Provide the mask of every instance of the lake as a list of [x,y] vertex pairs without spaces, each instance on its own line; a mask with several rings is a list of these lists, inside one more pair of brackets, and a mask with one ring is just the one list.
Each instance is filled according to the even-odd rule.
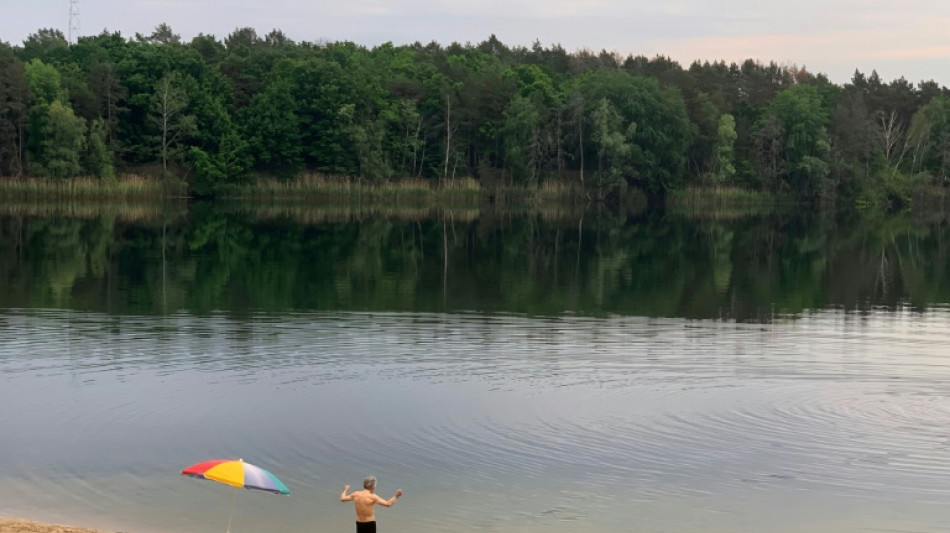
[[[382,531],[574,532],[578,531],[761,532],[950,531],[950,224],[939,218],[866,215],[729,216],[597,211],[402,210],[194,205],[171,208],[12,208],[0,213],[0,514],[140,533],[225,531],[233,499],[232,531],[352,531],[353,509],[338,501],[341,488],[375,474],[383,498],[402,488],[406,494],[394,507],[376,512]],[[240,490],[178,474],[183,467],[217,457],[241,458],[271,471],[293,491],[290,497]]]

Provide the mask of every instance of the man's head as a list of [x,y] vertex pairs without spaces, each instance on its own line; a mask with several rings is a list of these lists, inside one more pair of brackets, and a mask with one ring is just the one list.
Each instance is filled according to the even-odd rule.
[[363,484],[364,489],[372,491],[375,490],[376,485],[377,481],[374,476],[370,476],[365,478]]

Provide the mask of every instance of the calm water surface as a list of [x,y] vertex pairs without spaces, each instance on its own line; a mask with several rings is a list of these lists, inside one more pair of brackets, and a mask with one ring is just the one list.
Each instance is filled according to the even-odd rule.
[[[865,531],[946,532],[950,528],[950,309],[943,303],[945,267],[917,241],[926,264],[913,271],[901,242],[888,256],[887,278],[866,289],[824,283],[812,291],[798,274],[800,260],[784,258],[771,286],[792,285],[762,300],[749,291],[748,247],[731,246],[726,260],[695,258],[696,280],[726,269],[726,277],[711,275],[702,301],[670,305],[683,290],[646,284],[632,272],[603,294],[655,295],[653,311],[619,313],[609,298],[591,298],[592,257],[610,256],[621,271],[630,249],[576,253],[588,245],[539,238],[538,249],[558,246],[542,269],[560,269],[548,292],[575,296],[544,303],[545,313],[523,313],[524,299],[486,305],[485,286],[519,287],[486,266],[531,252],[513,244],[484,263],[463,260],[471,250],[494,253],[471,243],[449,258],[428,246],[421,223],[422,256],[381,269],[394,282],[364,293],[366,270],[329,279],[339,291],[327,310],[307,299],[250,297],[253,279],[272,288],[285,260],[256,258],[257,269],[232,270],[215,297],[196,296],[209,281],[204,265],[222,265],[231,260],[192,244],[166,253],[166,293],[157,289],[154,264],[162,253],[146,243],[144,260],[128,242],[150,240],[161,228],[123,229],[98,262],[68,260],[94,246],[52,248],[27,239],[5,251],[5,279],[11,280],[0,320],[0,514],[125,531],[225,531],[232,496],[236,503],[231,531],[351,531],[354,511],[337,500],[341,487],[375,473],[385,498],[400,486],[407,494],[395,507],[377,512],[383,531],[840,532]],[[272,471],[294,491],[288,498],[180,477],[182,467],[215,457],[240,457]],[[923,294],[939,295],[925,307],[912,304],[919,282],[907,272],[940,271]],[[823,294],[824,303],[787,313],[773,311],[802,299],[789,293]],[[357,246],[336,248],[330,264],[357,264]],[[322,278],[301,281],[299,264],[290,289],[322,287]],[[414,302],[408,309],[386,303],[390,289]],[[838,252],[827,252],[822,278],[833,278]],[[744,231],[725,222],[731,241],[748,238]],[[867,294],[836,307],[841,294]],[[350,230],[335,226],[317,231],[338,236]],[[600,269],[600,280],[625,275]],[[450,241],[433,227],[431,239]],[[685,268],[668,260],[671,275]],[[360,294],[383,295],[368,303]],[[612,238],[604,230],[599,247]]]

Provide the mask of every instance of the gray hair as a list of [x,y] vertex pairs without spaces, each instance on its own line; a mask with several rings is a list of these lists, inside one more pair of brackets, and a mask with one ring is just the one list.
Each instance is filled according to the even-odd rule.
[[363,485],[364,489],[369,490],[374,490],[376,485],[377,479],[373,476],[369,476],[363,480]]

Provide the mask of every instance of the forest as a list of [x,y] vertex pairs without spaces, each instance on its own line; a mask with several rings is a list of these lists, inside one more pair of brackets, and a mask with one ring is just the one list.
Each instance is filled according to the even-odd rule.
[[446,179],[471,178],[488,188],[500,185],[532,187],[555,181],[580,186],[601,198],[632,187],[656,198],[686,187],[732,187],[767,193],[793,194],[804,201],[831,205],[905,207],[919,190],[945,190],[950,183],[950,91],[933,81],[884,80],[858,71],[842,86],[804,68],[747,60],[741,63],[697,62],[685,67],[670,59],[581,50],[571,53],[557,45],[507,46],[492,35],[482,43],[361,46],[350,42],[293,42],[277,29],[261,37],[253,28],[239,28],[222,40],[203,33],[187,42],[162,23],[150,34],[130,37],[107,31],[69,43],[58,29],[39,29],[18,46],[0,42],[0,177],[0,182],[35,177],[57,180],[89,175],[107,182],[128,172],[184,181],[193,195],[212,196],[224,186],[240,186],[262,176],[291,181],[306,173],[353,178],[375,184],[411,178],[437,184]]

